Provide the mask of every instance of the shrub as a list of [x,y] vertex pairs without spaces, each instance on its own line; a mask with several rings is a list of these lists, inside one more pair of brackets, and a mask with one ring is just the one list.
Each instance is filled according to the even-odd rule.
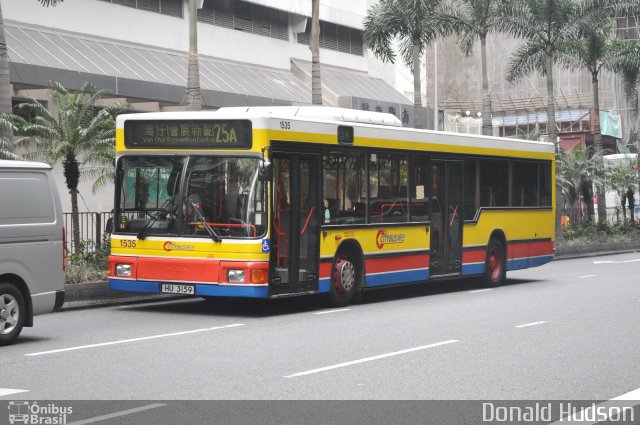
[[71,284],[83,282],[103,280],[107,278],[106,274],[108,257],[110,253],[110,243],[106,238],[100,247],[92,251],[90,250],[92,241],[83,241],[79,247],[78,253],[69,255],[67,259],[65,278],[65,283]]

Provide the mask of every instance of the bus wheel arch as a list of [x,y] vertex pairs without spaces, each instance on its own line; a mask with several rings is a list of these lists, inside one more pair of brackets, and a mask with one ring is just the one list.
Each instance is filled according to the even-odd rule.
[[357,301],[361,299],[362,287],[364,283],[365,269],[364,257],[362,249],[359,243],[353,239],[349,239],[342,242],[337,249],[333,259],[330,280],[330,284],[329,301],[331,305],[338,307],[350,304],[353,300]]
[[498,286],[504,283],[506,279],[507,251],[507,246],[505,234],[501,229],[497,229],[492,232],[487,245],[485,267],[483,278],[485,285],[490,286]]

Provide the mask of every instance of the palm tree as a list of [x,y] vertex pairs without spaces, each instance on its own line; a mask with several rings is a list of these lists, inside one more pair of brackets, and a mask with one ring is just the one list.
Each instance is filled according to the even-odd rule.
[[492,135],[491,108],[491,98],[489,92],[489,86],[487,66],[487,35],[498,28],[499,12],[502,0],[458,0],[446,11],[449,16],[448,23],[453,31],[458,35],[458,42],[464,54],[469,56],[472,52],[476,40],[480,39],[480,45],[482,76],[482,134],[487,135]]
[[[606,186],[608,187],[618,195],[621,204],[623,215],[623,221],[626,222],[626,204],[628,193],[634,194],[638,186],[638,179],[637,164],[632,160],[630,160],[625,163],[619,164],[608,170],[606,174]],[[633,221],[633,206],[629,205],[631,210],[630,215]]]
[[425,47],[438,36],[446,32],[444,25],[446,17],[439,0],[382,0],[368,10],[364,23],[364,34],[365,40],[375,56],[386,62],[395,63],[396,54],[390,45],[395,38],[399,39],[399,50],[400,56],[413,73],[414,81],[414,127],[423,129],[420,72],[420,59]]
[[[581,28],[577,37],[559,44],[559,60],[564,67],[572,69],[585,68],[591,76],[593,95],[593,145],[595,154],[603,153],[602,137],[600,126],[599,85],[599,77],[602,69],[620,74],[630,97],[634,95],[628,90],[636,86],[636,77],[640,72],[640,56],[637,45],[620,40],[612,36],[613,22],[611,18],[605,17],[600,25],[595,28],[591,25]],[[597,185],[596,189],[598,204],[598,217],[606,220],[606,202],[604,189],[603,185]]]
[[[17,160],[22,158],[19,155],[14,153],[11,147],[11,143],[9,139],[2,137],[4,138],[0,138],[0,159],[11,160]],[[10,130],[10,126],[2,126],[2,130]]]
[[115,145],[115,113],[119,110],[119,106],[113,106],[102,109],[96,113],[97,103],[106,95],[106,91],[97,91],[92,84],[86,83],[76,92],[68,92],[59,82],[52,82],[50,86],[52,93],[52,113],[35,99],[29,99],[16,105],[16,110],[26,113],[34,119],[27,121],[21,116],[13,114],[0,114],[0,124],[9,125],[17,135],[16,145],[31,150],[26,157],[45,161],[53,165],[62,159],[63,173],[67,187],[71,196],[73,248],[75,252],[80,246],[80,235],[78,217],[78,184],[81,177],[81,157],[88,164],[95,163],[109,146],[112,150]]
[[[534,72],[539,72],[546,77],[547,89],[547,131],[550,141],[556,145],[556,151],[559,156],[558,133],[555,118],[555,107],[553,69],[554,63],[558,62],[562,44],[580,34],[580,30],[591,27],[594,31],[602,21],[603,16],[614,13],[620,16],[633,10],[638,0],[626,2],[617,0],[592,0],[588,1],[570,0],[516,0],[506,3],[500,12],[500,30],[526,41],[514,52],[508,68],[507,80],[512,82]],[[557,195],[556,206],[556,237],[562,237],[560,214],[562,203]],[[556,181],[556,193],[561,193],[561,189]]]
[[601,154],[593,154],[590,149],[579,145],[572,150],[568,152],[561,150],[557,158],[558,172],[557,177],[557,181],[561,189],[562,194],[569,205],[571,222],[574,225],[578,222],[575,211],[575,205],[581,194],[586,203],[590,202],[591,197],[589,189],[595,182],[598,185],[603,185],[604,181],[602,179],[603,173],[601,172],[602,162]]
[[319,14],[319,6],[320,0],[312,0],[312,11],[311,30],[309,47],[312,55],[312,104],[322,105],[321,74],[319,52],[320,47],[319,40],[320,33]]
[[[10,77],[9,70],[9,66],[8,51],[6,42],[4,22],[3,18],[1,4],[0,7],[0,113],[12,113],[12,98]],[[0,147],[0,152],[5,152],[5,158],[14,159],[10,153],[11,143],[7,141],[11,139],[10,127],[0,128],[0,138],[5,139],[1,144],[5,147]],[[55,6],[64,0],[37,0],[44,6]]]
[[186,110],[197,111],[202,110],[202,97],[199,74],[199,60],[197,46],[197,13],[196,0],[189,0],[189,47],[188,62],[187,93]]

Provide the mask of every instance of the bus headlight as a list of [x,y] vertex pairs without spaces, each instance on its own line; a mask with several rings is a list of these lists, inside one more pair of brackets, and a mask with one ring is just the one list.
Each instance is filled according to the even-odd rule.
[[117,264],[115,269],[116,275],[116,276],[121,277],[129,277],[131,276],[132,266],[129,264]]
[[244,270],[239,270],[230,269],[227,273],[227,281],[231,283],[244,283],[245,279],[245,277]]

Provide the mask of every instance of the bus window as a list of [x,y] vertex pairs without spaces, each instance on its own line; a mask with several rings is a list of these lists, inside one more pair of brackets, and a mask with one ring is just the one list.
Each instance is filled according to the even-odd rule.
[[330,152],[325,155],[323,161],[323,191],[324,205],[323,224],[357,224],[366,222],[365,210],[366,194],[366,173],[364,165],[364,155],[345,151],[343,152]]
[[408,220],[408,157],[398,154],[377,153],[370,154],[369,161],[370,196],[369,201],[369,223],[405,222]]
[[480,199],[482,207],[501,207],[508,206],[509,165],[508,161],[504,160],[480,159],[481,181],[481,195]]
[[185,189],[186,196],[191,202],[183,202],[182,233],[208,236],[203,220],[218,233],[222,236],[241,237],[257,237],[263,235],[266,229],[264,221],[256,218],[262,213],[264,202],[263,184],[258,180],[258,160],[254,158],[192,157],[187,165]]
[[465,198],[464,207],[464,220],[474,220],[476,212],[480,206],[480,201],[478,191],[479,191],[478,166],[478,159],[470,158],[464,159],[464,200]]
[[410,210],[411,216],[411,221],[429,221],[429,206],[428,197],[429,179],[428,157],[421,156],[411,161],[412,171],[412,182],[410,185],[410,198],[411,206]]
[[119,201],[115,213],[115,232],[136,233],[147,227],[147,234],[158,234],[175,233],[175,222],[171,219],[174,214],[175,202],[174,197],[177,193],[184,161],[184,157],[161,157],[141,156],[139,157],[123,157],[118,164],[118,185]]
[[538,205],[538,201],[539,191],[537,175],[538,171],[538,164],[534,162],[517,161],[513,161],[512,205],[517,207],[522,206],[529,207]]

